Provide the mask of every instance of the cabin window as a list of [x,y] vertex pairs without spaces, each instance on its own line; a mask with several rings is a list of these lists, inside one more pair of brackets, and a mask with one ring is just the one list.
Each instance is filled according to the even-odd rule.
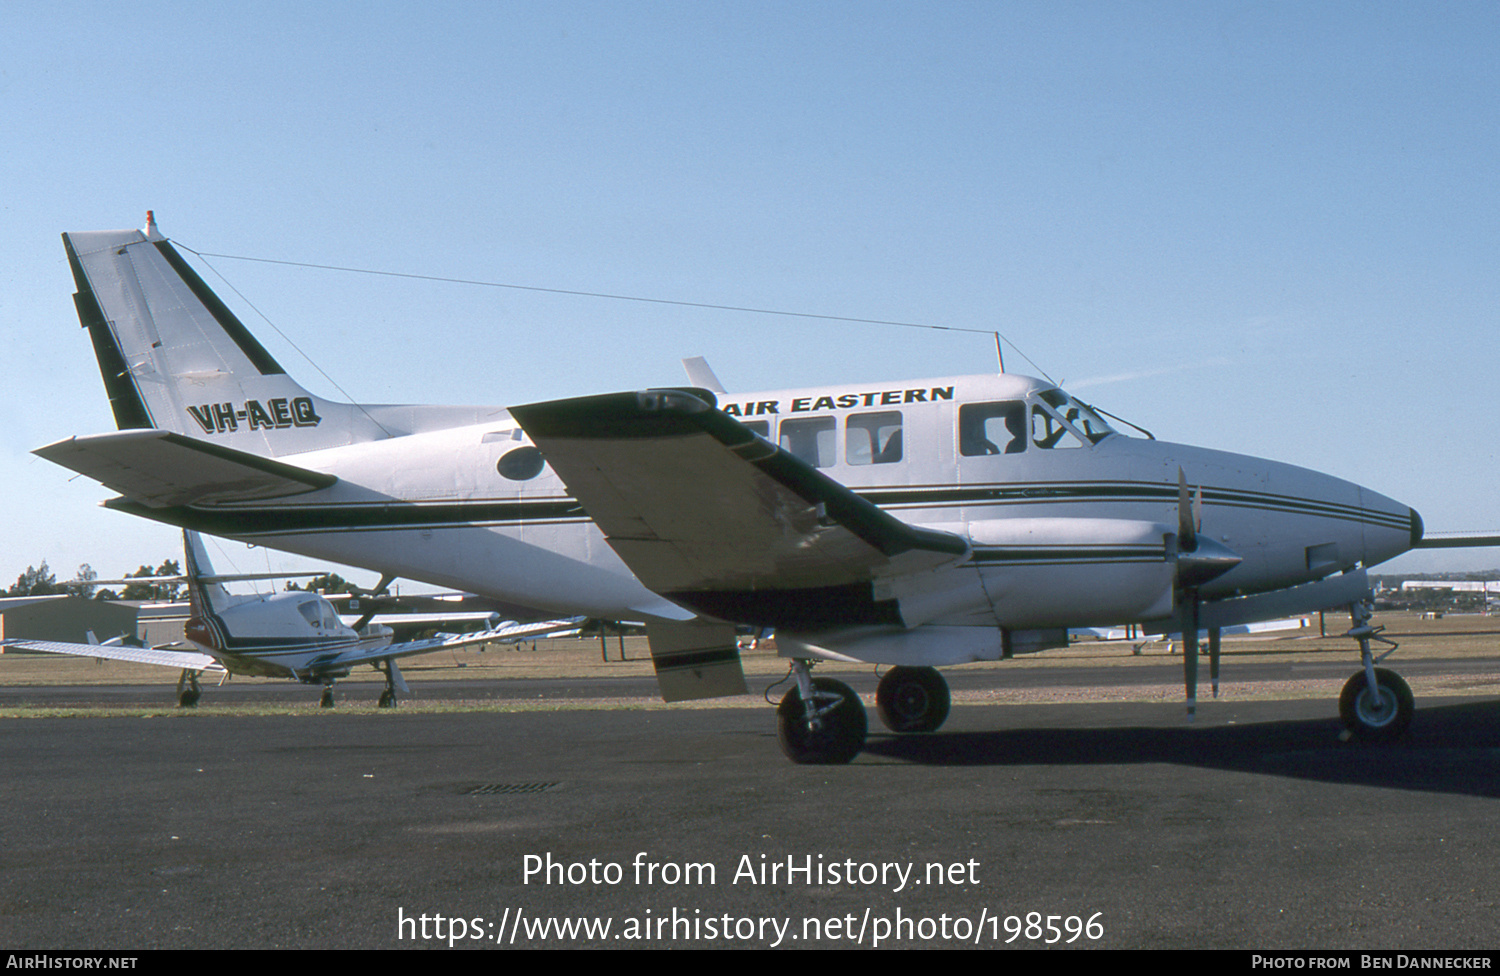
[[1077,448],[1083,446],[1081,440],[1065,425],[1059,421],[1041,405],[1034,405],[1032,409],[1032,440],[1036,447],[1044,449],[1054,449]]
[[297,607],[298,611],[311,626],[321,631],[331,633],[337,630],[339,621],[327,603],[318,599],[300,601]]
[[1043,401],[1053,407],[1057,414],[1078,430],[1092,443],[1096,443],[1117,432],[1088,405],[1072,399],[1062,391],[1054,388],[1040,391],[1038,395]]
[[903,455],[903,439],[902,414],[898,410],[850,415],[846,422],[846,464],[855,465],[882,464],[899,462]]
[[972,403],[961,406],[959,413],[959,449],[962,456],[976,456],[1020,453],[1025,451],[1028,436],[1026,403],[1020,401],[1002,401],[991,403]]
[[832,416],[782,420],[779,426],[779,441],[780,447],[814,467],[828,467],[834,464],[837,456],[835,447],[836,421]]

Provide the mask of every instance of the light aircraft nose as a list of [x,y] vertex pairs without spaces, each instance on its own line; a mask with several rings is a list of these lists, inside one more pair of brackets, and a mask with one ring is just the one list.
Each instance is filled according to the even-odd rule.
[[1367,514],[1365,537],[1364,563],[1367,567],[1376,565],[1415,548],[1423,538],[1424,526],[1422,518],[1416,510],[1377,493],[1361,488],[1361,504]]

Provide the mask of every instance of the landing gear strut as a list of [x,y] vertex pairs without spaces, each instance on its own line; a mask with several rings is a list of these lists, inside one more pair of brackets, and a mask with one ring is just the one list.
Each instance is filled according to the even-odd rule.
[[379,708],[396,708],[398,701],[398,692],[402,694],[410,694],[410,690],[404,681],[394,658],[386,658],[383,666],[376,664],[377,670],[384,674],[386,680],[385,687],[380,696],[378,703]]
[[199,671],[184,669],[179,678],[177,689],[179,707],[186,708],[196,707],[201,694],[198,678]]
[[1372,640],[1389,645],[1392,651],[1396,648],[1395,642],[1378,636],[1383,628],[1371,626],[1369,622],[1373,611],[1369,604],[1361,602],[1349,605],[1353,624],[1347,635],[1359,641],[1363,669],[1351,677],[1342,690],[1339,701],[1340,717],[1349,733],[1366,744],[1392,742],[1406,731],[1414,714],[1414,698],[1408,685],[1399,675],[1387,669],[1376,667],[1370,644]]
[[829,678],[812,678],[806,661],[794,660],[791,666],[797,684],[782,700],[777,709],[778,737],[783,753],[798,764],[842,764],[850,762],[863,747],[867,732],[867,720],[863,705],[857,695],[845,684]]
[[949,690],[945,680],[936,669],[928,667],[894,667],[881,678],[876,695],[877,710],[882,723],[896,733],[915,733],[936,731],[948,717],[951,702]]

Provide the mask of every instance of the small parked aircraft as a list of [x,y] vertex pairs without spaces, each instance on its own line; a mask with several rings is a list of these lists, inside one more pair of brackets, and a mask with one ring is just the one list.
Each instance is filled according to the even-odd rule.
[[359,664],[371,664],[384,673],[387,682],[379,700],[380,707],[395,707],[398,693],[411,693],[396,664],[396,658],[479,644],[504,644],[577,630],[583,618],[525,623],[501,622],[496,614],[485,630],[462,634],[441,634],[425,639],[393,644],[391,627],[361,619],[352,627],[344,623],[330,602],[317,593],[297,591],[232,596],[222,584],[234,580],[281,578],[285,575],[215,575],[198,532],[184,531],[186,573],[181,577],[155,577],[116,581],[89,580],[89,584],[175,581],[187,584],[191,613],[184,632],[191,649],[169,645],[141,648],[114,643],[82,644],[22,639],[0,641],[17,649],[150,664],[182,669],[178,684],[179,706],[196,706],[201,692],[198,678],[204,673],[284,677],[323,686],[321,705],[333,706],[333,683]]
[[948,690],[936,667],[1001,658],[1065,643],[1067,628],[1140,623],[1182,633],[1189,710],[1196,696],[1199,633],[1215,655],[1222,627],[1348,606],[1363,665],[1345,686],[1340,713],[1352,733],[1369,740],[1399,736],[1413,716],[1410,689],[1372,658],[1366,569],[1421,544],[1424,524],[1412,508],[1348,481],[1278,462],[1127,435],[1052,383],[1004,373],[728,395],[700,359],[688,363],[691,388],[654,389],[511,407],[385,406],[329,402],[301,388],[189,266],[148,215],[146,229],[64,234],[79,318],[90,334],[119,431],[60,440],[35,452],[119,491],[108,507],[180,526],[485,595],[550,613],[645,621],[664,698],[670,701],[743,692],[734,625],[775,629],[779,653],[791,659],[795,685],[777,709],[783,750],[797,762],[846,762],[862,748],[867,726],[861,701],[842,683],[810,675],[818,660],[892,664],[876,695],[881,714],[898,731],[936,730],[947,714]]

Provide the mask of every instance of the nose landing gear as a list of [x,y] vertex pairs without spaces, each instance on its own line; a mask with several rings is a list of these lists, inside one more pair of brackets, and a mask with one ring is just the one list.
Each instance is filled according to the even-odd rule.
[[[1369,603],[1360,602],[1349,605],[1353,625],[1346,635],[1359,641],[1363,669],[1351,677],[1345,685],[1339,699],[1340,717],[1350,736],[1366,743],[1385,743],[1397,739],[1408,729],[1414,713],[1414,697],[1407,683],[1393,671],[1375,667],[1376,662],[1385,658],[1399,645],[1379,635],[1383,628],[1370,625],[1373,610]],[[1379,658],[1373,658],[1371,641],[1378,641],[1391,647]]]

